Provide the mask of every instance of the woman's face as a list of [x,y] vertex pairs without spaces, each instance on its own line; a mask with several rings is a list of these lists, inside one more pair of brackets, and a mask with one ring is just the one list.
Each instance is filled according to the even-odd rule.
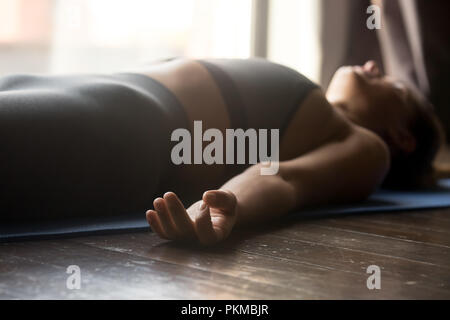
[[413,115],[413,111],[407,102],[408,90],[402,83],[382,74],[377,64],[373,61],[368,61],[362,66],[347,66],[339,68],[334,75],[328,89],[326,94],[329,101],[343,112],[350,120],[383,136],[389,129],[406,128],[409,121]]

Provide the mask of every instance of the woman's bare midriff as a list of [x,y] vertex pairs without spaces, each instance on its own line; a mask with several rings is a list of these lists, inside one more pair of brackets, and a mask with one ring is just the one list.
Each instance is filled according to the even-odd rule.
[[[184,108],[189,120],[191,136],[193,136],[193,131],[194,121],[201,120],[202,122],[203,131],[212,128],[219,129],[224,136],[226,128],[230,128],[230,122],[226,106],[219,89],[205,67],[196,61],[188,59],[178,59],[156,64],[149,66],[147,70],[140,72],[160,82],[172,92],[180,102]],[[189,191],[194,193],[204,191],[211,188],[219,187],[226,179],[226,169],[225,165],[218,165],[181,164],[177,166],[173,166],[173,175],[165,178],[180,181],[189,185]],[[209,143],[204,142],[204,147]]]

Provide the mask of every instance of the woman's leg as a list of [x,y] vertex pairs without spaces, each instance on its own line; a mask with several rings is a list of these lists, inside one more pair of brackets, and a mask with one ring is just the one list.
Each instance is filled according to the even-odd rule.
[[150,206],[165,164],[160,153],[167,153],[163,139],[165,134],[164,115],[160,108],[138,91],[110,77],[95,76],[58,77],[13,76],[0,79],[0,220],[13,219],[103,215],[126,214],[144,210]]

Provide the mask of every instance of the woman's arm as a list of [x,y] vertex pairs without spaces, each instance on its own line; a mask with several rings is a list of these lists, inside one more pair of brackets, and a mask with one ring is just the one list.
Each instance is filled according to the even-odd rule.
[[205,192],[203,199],[186,210],[174,193],[166,193],[163,198],[155,199],[155,210],[147,211],[147,218],[153,230],[163,238],[172,239],[188,239],[197,240],[204,244],[213,244],[226,238],[235,226],[259,224],[282,216],[294,210],[313,205],[341,202],[350,202],[362,200],[371,194],[381,182],[389,167],[389,156],[387,148],[380,138],[368,131],[358,127],[352,128],[347,133],[302,156],[289,161],[281,162],[278,174],[270,176],[260,174],[260,164],[255,165],[229,181],[219,190]]
[[368,131],[358,128],[356,132],[352,132],[337,140],[332,141],[320,147],[309,153],[294,159],[280,163],[280,168],[278,174],[273,176],[263,176],[259,174],[258,164],[225,184],[222,188],[233,192],[237,198],[237,225],[247,225],[277,218],[293,210],[298,210],[310,206],[336,203],[361,201],[368,197],[382,181],[389,167],[389,156],[387,148],[381,140]]

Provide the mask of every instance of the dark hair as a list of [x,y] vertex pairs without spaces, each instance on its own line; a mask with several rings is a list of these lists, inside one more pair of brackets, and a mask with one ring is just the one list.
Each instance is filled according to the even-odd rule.
[[414,114],[409,125],[409,129],[416,141],[416,147],[414,151],[410,153],[406,153],[399,150],[391,153],[391,167],[382,185],[383,188],[398,189],[414,189],[428,187],[435,184],[433,162],[444,140],[444,136],[441,124],[434,111],[434,108],[425,98],[411,90],[408,90],[407,103],[413,106]]

